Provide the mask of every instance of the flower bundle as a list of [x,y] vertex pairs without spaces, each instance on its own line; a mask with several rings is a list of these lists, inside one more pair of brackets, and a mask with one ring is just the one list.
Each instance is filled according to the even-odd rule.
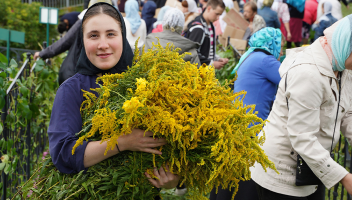
[[[168,144],[159,148],[164,154],[156,155],[140,152],[122,152],[89,168],[86,173],[81,172],[75,175],[60,174],[49,159],[42,163],[37,172],[41,174],[36,180],[35,186],[26,187],[27,191],[32,190],[33,198],[71,199],[77,198],[84,199],[94,198],[101,199],[151,199],[160,194],[158,190],[150,185],[143,172],[147,172],[153,177],[153,167],[163,166],[167,163],[170,167],[170,172],[181,175],[181,184],[188,186],[188,199],[206,199],[203,195],[208,193],[215,187],[221,186],[225,188],[233,187],[237,192],[239,180],[250,180],[250,168],[256,162],[260,163],[264,169],[270,168],[275,170],[275,166],[266,156],[260,146],[264,142],[264,138],[255,136],[262,130],[264,122],[253,113],[254,105],[248,106],[244,105],[239,97],[246,92],[234,93],[228,86],[221,86],[215,77],[215,71],[213,67],[204,65],[199,68],[195,65],[183,60],[183,55],[178,55],[178,50],[171,45],[164,47],[158,44],[140,55],[137,47],[133,64],[126,72],[121,74],[105,75],[96,80],[102,86],[94,90],[99,94],[98,98],[93,92],[84,91],[85,100],[81,107],[81,114],[84,123],[77,142],[71,152],[85,140],[96,140],[107,141],[108,146],[105,153],[116,146],[118,137],[131,133],[132,128],[137,128],[153,132],[155,138],[166,138]],[[253,123],[259,123],[249,128],[247,127]]]

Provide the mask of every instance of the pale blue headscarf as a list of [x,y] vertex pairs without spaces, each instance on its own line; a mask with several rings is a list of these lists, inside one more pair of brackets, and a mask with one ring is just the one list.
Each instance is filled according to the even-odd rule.
[[153,28],[155,28],[158,26],[156,25],[162,24],[164,16],[167,10],[168,10],[172,7],[165,5],[167,6],[162,7],[159,12],[157,17],[157,21],[153,24]]
[[131,26],[131,30],[132,34],[135,34],[139,27],[141,23],[141,18],[138,12],[139,10],[138,2],[135,0],[127,0],[127,2],[125,4],[125,11],[126,15],[125,20],[126,18],[129,22]]
[[249,41],[249,45],[251,48],[243,55],[242,56],[239,62],[236,66],[232,73],[233,74],[237,71],[239,67],[246,58],[256,49],[261,49],[265,50],[269,52],[277,59],[279,58],[281,49],[281,34],[282,36],[280,29],[276,29],[271,27],[267,27],[258,31],[252,35]]
[[300,12],[302,13],[304,11],[305,7],[305,1],[307,0],[287,0],[286,3],[289,4],[294,7]]
[[[332,53],[333,53],[332,60],[333,70],[336,71],[343,71],[345,68],[345,63],[347,59],[350,55],[352,51],[352,40],[351,36],[352,28],[352,14],[345,17],[339,21],[337,26],[333,33],[331,41],[331,45]],[[327,30],[329,29],[328,27],[324,32],[325,36],[327,32],[331,31],[332,30]]]

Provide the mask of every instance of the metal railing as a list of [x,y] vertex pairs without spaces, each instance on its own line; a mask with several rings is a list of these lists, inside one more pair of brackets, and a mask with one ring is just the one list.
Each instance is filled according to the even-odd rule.
[[84,0],[21,0],[23,4],[24,3],[27,3],[38,2],[42,3],[43,6],[48,7],[53,7],[61,9],[61,8],[72,7],[83,6],[84,2]]
[[[20,185],[22,181],[19,177],[23,177],[23,180],[27,180],[31,174],[31,161],[34,159],[38,160],[40,155],[42,154],[45,149],[47,143],[46,130],[46,126],[43,124],[38,132],[31,132],[31,123],[37,123],[35,119],[28,120],[26,127],[19,127],[16,125],[5,123],[6,119],[10,112],[15,113],[17,112],[19,102],[17,100],[20,96],[19,87],[16,87],[17,83],[17,80],[29,77],[30,73],[31,54],[27,52],[27,58],[16,75],[6,92],[5,105],[2,111],[1,119],[3,123],[4,127],[2,134],[0,135],[0,139],[7,141],[11,140],[13,142],[12,146],[15,150],[18,156],[18,161],[13,174],[5,174],[3,170],[2,175],[1,173],[2,190],[1,200],[5,200],[7,195],[8,190],[16,192],[16,187]],[[35,87],[30,88],[30,98],[28,102],[30,103],[35,94]],[[32,149],[31,144],[37,144],[32,153]],[[18,116],[14,115],[14,120],[18,120]],[[2,153],[7,155],[6,149]],[[26,153],[23,149],[27,149]],[[25,124],[27,122],[21,122]]]

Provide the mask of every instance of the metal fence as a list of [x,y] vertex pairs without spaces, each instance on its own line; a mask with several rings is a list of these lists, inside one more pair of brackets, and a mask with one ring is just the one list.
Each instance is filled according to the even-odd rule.
[[22,3],[27,3],[38,2],[42,3],[43,6],[48,7],[53,7],[61,9],[61,8],[70,7],[83,6],[84,2],[84,0],[22,0]]
[[[47,143],[46,130],[45,124],[42,125],[40,130],[36,132],[31,132],[31,125],[37,122],[35,119],[28,120],[26,127],[19,127],[16,125],[12,125],[5,123],[5,119],[11,114],[17,121],[19,116],[17,116],[10,113],[16,113],[19,105],[17,100],[20,96],[19,87],[16,86],[16,80],[30,76],[30,61],[31,63],[30,53],[27,53],[27,57],[17,74],[12,83],[6,91],[5,105],[2,111],[1,119],[4,123],[4,128],[0,138],[8,142],[11,141],[9,145],[15,148],[16,153],[19,155],[17,164],[15,168],[15,173],[5,175],[4,170],[1,175],[2,188],[1,192],[1,200],[5,200],[8,192],[16,193],[16,187],[22,183],[21,176],[25,181],[30,177],[32,165],[31,167],[31,161],[40,159],[39,157],[45,149]],[[33,86],[30,90],[31,101],[35,94],[35,89]],[[33,149],[30,145],[36,144],[34,151],[30,151]],[[2,153],[7,155],[6,149]],[[27,152],[23,151],[27,148]]]

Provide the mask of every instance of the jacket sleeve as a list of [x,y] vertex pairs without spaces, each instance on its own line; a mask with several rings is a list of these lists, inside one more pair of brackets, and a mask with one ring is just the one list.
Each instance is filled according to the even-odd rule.
[[281,63],[277,60],[276,60],[274,56],[266,56],[266,58],[264,58],[262,62],[262,66],[266,66],[264,68],[260,68],[264,71],[263,72],[268,80],[278,86],[281,79],[279,72],[279,70]]
[[50,155],[54,164],[60,172],[68,174],[77,173],[85,169],[83,161],[84,161],[84,154],[86,146],[88,142],[84,141],[82,145],[78,146],[74,154],[72,156],[72,149],[78,138],[75,134],[81,131],[82,125],[82,119],[80,114],[81,96],[80,98],[81,93],[80,89],[76,85],[78,84],[71,84],[72,80],[61,85],[57,92],[54,102],[48,131]]
[[51,58],[64,52],[68,50],[74,43],[76,38],[79,33],[82,21],[83,20],[77,20],[77,21],[62,38],[45,49],[44,49],[40,52],[39,56],[43,59]]
[[199,44],[200,44],[200,46],[197,50],[199,58],[201,64],[204,63],[205,63],[208,65],[213,61],[201,53],[201,50],[205,35],[204,33],[204,29],[202,25],[195,25],[189,29],[188,39],[189,39]]
[[288,70],[287,87],[285,95],[288,99],[289,109],[287,124],[288,136],[293,148],[305,161],[314,173],[323,183],[327,188],[331,188],[349,173],[344,168],[334,161],[330,156],[330,152],[324,148],[318,140],[317,135],[320,129],[320,107],[323,102],[323,97],[324,91],[323,87],[324,83],[324,79],[320,78],[319,70],[312,70],[312,66],[300,65]]

